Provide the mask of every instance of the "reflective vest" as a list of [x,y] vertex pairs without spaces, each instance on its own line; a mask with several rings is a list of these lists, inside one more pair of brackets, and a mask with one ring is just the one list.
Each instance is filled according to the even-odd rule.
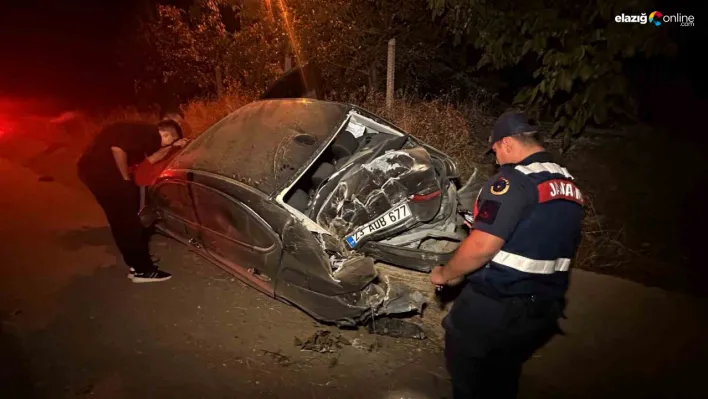
[[[513,184],[521,179],[530,179],[529,187],[535,186],[538,194],[535,203],[529,205],[529,210],[521,219],[501,249],[486,266],[468,276],[468,281],[472,286],[499,296],[535,295],[547,298],[563,298],[568,287],[570,263],[576,252],[581,238],[584,198],[567,169],[549,161],[547,153],[531,157],[519,164],[501,166]],[[475,203],[474,212],[476,218],[479,207]]]

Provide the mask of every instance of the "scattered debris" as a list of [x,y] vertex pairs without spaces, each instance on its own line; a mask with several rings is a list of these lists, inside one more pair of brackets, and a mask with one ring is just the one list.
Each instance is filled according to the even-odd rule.
[[290,366],[292,363],[289,357],[280,353],[280,350],[276,352],[265,350],[261,350],[265,356],[266,355],[267,355],[271,357],[275,360],[278,365],[285,367]]
[[362,341],[360,338],[356,338],[351,341],[352,345],[352,347],[358,349],[362,350],[366,350],[367,348],[367,347]]
[[329,368],[334,368],[338,363],[339,357],[340,355],[338,354],[331,359],[329,364]]
[[421,326],[404,320],[393,318],[381,318],[372,321],[368,326],[368,331],[372,334],[389,336],[397,338],[425,339],[426,336]]
[[352,341],[352,347],[356,348],[357,349],[372,352],[379,350],[382,346],[378,339],[375,338],[373,343],[366,343],[361,340],[362,339],[357,338],[353,340]]
[[341,333],[334,334],[330,331],[326,330],[318,330],[304,342],[295,336],[294,340],[294,344],[302,350],[307,351],[312,351],[322,353],[333,353],[342,348],[342,345],[351,345],[350,341],[343,337]]

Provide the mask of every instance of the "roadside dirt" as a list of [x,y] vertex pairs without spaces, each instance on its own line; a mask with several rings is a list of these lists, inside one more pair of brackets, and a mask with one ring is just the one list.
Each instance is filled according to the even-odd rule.
[[421,325],[429,340],[442,349],[444,340],[444,333],[441,327],[442,320],[449,309],[451,302],[444,302],[440,296],[432,288],[428,274],[404,269],[394,266],[377,262],[376,268],[382,278],[388,278],[392,282],[396,282],[410,287],[424,294],[427,304],[423,311],[422,315],[414,316],[410,321],[416,324]]
[[[303,341],[322,329],[337,330],[318,324],[299,310],[271,299],[246,286],[173,241],[157,235],[152,249],[175,278],[161,284],[133,285],[126,278],[125,266],[117,259],[101,215],[86,192],[57,183],[39,181],[39,174],[0,160],[0,184],[16,189],[2,197],[2,266],[0,270],[2,319],[0,372],[0,397],[207,398],[232,397],[277,398],[449,398],[449,385],[441,354],[438,323],[444,312],[431,306],[421,320],[432,339],[423,341],[374,336],[363,330],[341,332],[350,342],[335,353],[304,352],[294,345],[295,337]],[[573,276],[567,319],[562,322],[567,335],[554,340],[526,365],[522,379],[522,398],[702,397],[701,360],[708,355],[703,339],[708,331],[705,321],[706,303],[610,277],[578,271]],[[390,278],[402,279],[434,296],[425,274],[389,273]]]
[[584,269],[631,279],[640,283],[704,297],[708,295],[708,273],[703,261],[700,237],[708,220],[705,204],[708,199],[708,169],[703,161],[702,148],[665,132],[653,131],[647,127],[630,131],[633,135],[621,138],[600,136],[581,138],[563,159],[592,201],[587,211],[591,215],[584,229],[584,246],[579,257],[585,262],[575,265]]
[[444,397],[447,385],[438,350],[428,341],[416,341],[369,335],[365,330],[342,332],[353,345],[345,345],[335,353],[304,352],[294,345],[294,338],[305,340],[319,330],[338,330],[319,324],[296,309],[262,295],[166,237],[154,237],[153,250],[165,267],[179,277],[163,284],[144,285],[132,284],[125,277],[125,267],[115,256],[108,231],[89,197],[54,182],[40,182],[34,173],[2,161],[3,184],[26,188],[13,197],[3,196],[3,230],[2,309],[3,372],[14,369],[12,380],[4,381],[1,397],[79,397],[93,395],[116,398],[143,397],[386,397],[397,392],[407,392],[406,397]]
[[[364,329],[340,331],[351,343],[332,353],[302,352],[295,344],[295,338],[303,341],[323,329],[338,333],[337,329],[319,324],[298,310],[276,301],[248,287],[173,241],[157,235],[151,244],[163,267],[176,277],[161,284],[131,284],[126,278],[126,269],[115,250],[101,211],[74,177],[70,150],[32,158],[32,154],[45,152],[43,144],[25,140],[13,150],[0,145],[0,185],[7,188],[0,197],[0,398],[9,398],[297,398],[449,398],[449,384],[441,356],[439,323],[446,310],[436,307],[435,295],[425,274],[380,267],[382,273],[421,289],[431,300],[422,318],[417,318],[432,338],[422,341],[369,335]],[[704,383],[708,302],[611,277],[577,270],[572,276],[567,319],[561,322],[567,335],[557,337],[524,367],[521,398],[606,398],[705,397]],[[14,157],[15,163],[1,157]]]

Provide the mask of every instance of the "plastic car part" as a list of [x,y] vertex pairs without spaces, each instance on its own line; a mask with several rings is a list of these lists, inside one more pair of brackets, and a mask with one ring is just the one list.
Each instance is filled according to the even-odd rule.
[[459,189],[457,193],[457,197],[460,207],[464,209],[473,209],[477,198],[481,189],[485,185],[486,180],[476,168],[475,168],[472,174],[462,188]]
[[421,326],[414,323],[396,318],[388,317],[384,317],[379,319],[372,319],[367,327],[370,334],[389,336],[399,338],[425,339],[426,335]]
[[359,143],[352,133],[344,130],[337,138],[333,143],[331,147],[332,152],[336,158],[341,158],[351,156],[359,147]]
[[407,137],[392,136],[387,134],[377,134],[373,135],[369,134],[364,136],[363,141],[368,143],[357,150],[357,152],[348,159],[336,173],[331,176],[323,186],[319,188],[311,206],[308,215],[312,220],[316,220],[317,214],[327,201],[330,195],[339,185],[340,179],[352,172],[350,169],[356,169],[355,165],[362,165],[383,154],[388,150],[399,149],[404,143]]
[[348,160],[352,158],[349,156],[345,156],[347,157],[338,158],[335,163],[335,168],[338,170],[347,163]]
[[335,167],[330,163],[324,162],[319,165],[317,169],[314,173],[311,178],[312,183],[314,187],[318,187],[328,179],[335,171]]
[[309,196],[305,191],[301,189],[296,189],[298,190],[294,191],[286,203],[290,206],[297,210],[301,212],[305,211],[309,202]]
[[[351,160],[349,164],[362,166],[344,169],[336,181],[337,187],[331,190],[323,200],[324,188],[320,191],[310,212],[316,213],[316,222],[335,236],[344,237],[363,225],[370,222],[398,204],[408,200],[409,196],[415,193],[429,194],[441,190],[440,186],[429,155],[423,147],[415,147],[410,149],[385,152],[378,156],[364,163],[364,159]],[[415,217],[410,222],[422,221],[426,222],[431,219],[438,213],[442,197],[439,195],[429,200],[411,205],[411,211]],[[395,234],[397,229],[388,229],[366,239],[378,239],[383,235]],[[412,226],[404,224],[399,227],[404,229]]]

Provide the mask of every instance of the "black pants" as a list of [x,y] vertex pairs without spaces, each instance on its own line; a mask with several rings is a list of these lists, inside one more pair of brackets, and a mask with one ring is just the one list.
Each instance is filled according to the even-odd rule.
[[476,292],[468,285],[461,293],[443,324],[446,330],[445,345],[446,364],[452,380],[454,399],[483,398],[493,398],[497,399],[516,398],[518,391],[518,383],[523,363],[530,358],[535,351],[547,343],[559,330],[557,320],[562,313],[562,303],[553,301],[542,303],[531,297],[523,298],[494,299]]
[[140,190],[133,182],[123,180],[117,173],[102,173],[79,165],[79,176],[82,181],[90,190],[105,213],[108,222],[115,242],[123,257],[125,263],[139,272],[148,272],[156,269],[151,259],[149,248],[149,236],[141,223],[138,215],[140,199]]

